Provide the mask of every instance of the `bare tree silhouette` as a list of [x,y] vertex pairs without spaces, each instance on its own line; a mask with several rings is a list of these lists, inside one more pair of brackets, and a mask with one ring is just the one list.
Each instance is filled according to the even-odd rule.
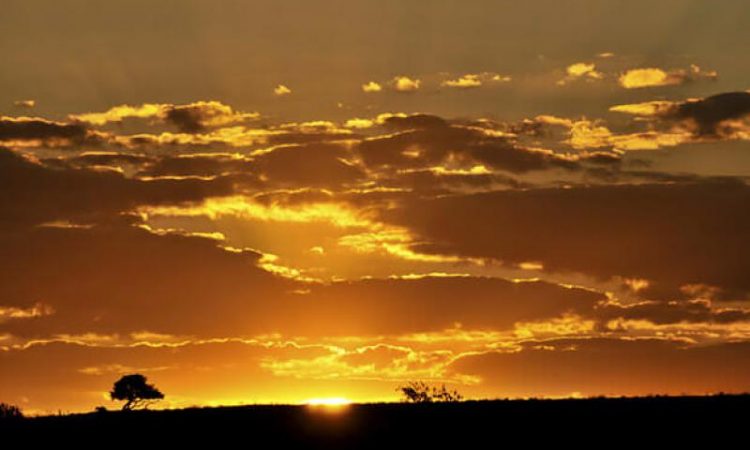
[[397,388],[408,402],[417,403],[446,402],[457,402],[463,400],[463,396],[456,390],[448,390],[444,384],[441,387],[431,386],[422,381],[412,381],[404,385]]
[[152,385],[147,383],[146,377],[140,374],[123,375],[114,385],[110,394],[111,400],[117,400],[126,401],[122,409],[126,411],[140,408],[147,409],[150,404],[164,398],[164,394]]

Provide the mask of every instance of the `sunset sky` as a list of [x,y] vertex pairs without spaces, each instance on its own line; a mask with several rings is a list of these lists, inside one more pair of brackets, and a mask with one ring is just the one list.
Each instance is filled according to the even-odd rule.
[[142,373],[167,395],[160,407],[256,403],[303,403],[310,399],[343,398],[358,402],[398,400],[397,386],[412,380],[448,385],[470,398],[504,398],[750,392],[750,11],[746,0],[454,0],[3,0],[0,15],[0,399],[33,414],[117,407],[107,393],[122,374]]

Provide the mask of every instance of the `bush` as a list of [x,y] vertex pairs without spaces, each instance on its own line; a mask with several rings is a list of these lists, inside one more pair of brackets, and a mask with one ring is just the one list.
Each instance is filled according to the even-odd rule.
[[401,392],[406,401],[414,403],[449,402],[457,402],[463,400],[463,396],[456,390],[448,390],[444,384],[439,387],[431,386],[424,382],[420,381],[412,381],[406,385],[398,387],[397,390]]
[[0,403],[0,420],[11,419],[20,419],[24,417],[22,411],[18,406],[12,405],[5,403]]

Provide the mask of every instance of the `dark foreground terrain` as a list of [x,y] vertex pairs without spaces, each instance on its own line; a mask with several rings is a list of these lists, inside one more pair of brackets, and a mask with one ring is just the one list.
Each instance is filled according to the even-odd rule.
[[82,446],[153,448],[165,444],[172,449],[178,444],[203,444],[210,448],[407,448],[445,447],[460,448],[504,448],[554,443],[571,443],[590,448],[617,448],[625,444],[642,448],[668,448],[677,443],[706,443],[711,448],[725,448],[730,442],[733,448],[747,448],[750,444],[750,395],[721,395],[708,397],[664,397],[570,400],[472,401],[448,404],[373,404],[351,405],[341,409],[301,406],[252,406],[128,412],[108,412],[29,418],[0,424],[0,434],[5,442],[33,443],[43,441],[59,444],[77,443]]

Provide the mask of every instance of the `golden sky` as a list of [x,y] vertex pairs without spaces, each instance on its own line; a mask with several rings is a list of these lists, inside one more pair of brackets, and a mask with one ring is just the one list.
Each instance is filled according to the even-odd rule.
[[445,383],[470,398],[543,397],[737,392],[750,390],[750,100],[746,51],[750,27],[745,1],[662,0],[488,1],[322,0],[318,1],[192,0],[4,0],[0,26],[0,399],[32,413],[91,410],[98,405],[114,406],[106,393],[122,374],[141,372],[167,395],[162,407],[251,403],[301,403],[309,399],[396,400],[396,386],[411,380]]

